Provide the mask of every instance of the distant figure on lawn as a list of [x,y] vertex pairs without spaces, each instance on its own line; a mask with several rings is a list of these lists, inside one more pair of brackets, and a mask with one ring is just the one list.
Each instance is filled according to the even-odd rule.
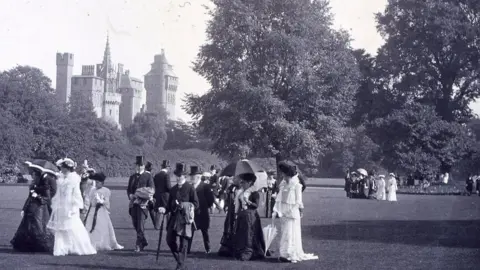
[[471,174],[470,174],[466,181],[466,187],[467,195],[470,196],[473,192],[474,178],[473,180],[474,176]]
[[47,227],[54,232],[55,241],[53,254],[56,256],[62,256],[71,254],[80,255],[92,255],[97,253],[91,242],[88,233],[80,217],[80,209],[83,209],[84,204],[80,188],[80,176],[75,172],[76,164],[73,160],[66,158],[59,160],[56,164],[61,170],[57,182],[57,193],[52,199],[52,213]]
[[377,200],[386,200],[386,188],[385,175],[379,175],[379,177],[377,185]]
[[49,175],[43,172],[41,167],[39,167],[29,162],[25,162],[29,168],[29,172],[33,179],[29,189],[28,197],[21,212],[22,220],[11,242],[14,249],[21,252],[53,252],[54,240],[53,234],[47,229],[47,225],[50,216],[49,209],[51,198],[50,186],[48,181]]
[[104,187],[104,183],[106,176],[102,173],[96,173],[89,178],[96,182],[95,188],[91,190],[89,195],[86,197],[85,204],[87,208],[87,212],[85,220],[85,225],[90,235],[91,242],[97,250],[114,250],[123,249],[123,246],[118,244],[110,217],[110,202],[111,192],[108,188]]
[[284,176],[279,188],[279,192],[276,198],[276,202],[274,206],[274,212],[272,216],[274,220],[278,216],[281,220],[280,242],[279,249],[280,249],[279,260],[283,262],[290,262],[294,263],[300,261],[318,259],[317,255],[305,253],[303,249],[301,229],[301,219],[303,216],[303,210],[304,208],[302,196],[302,186],[298,178],[296,167],[280,161],[278,168]]
[[396,192],[398,188],[397,185],[397,181],[395,175],[396,174],[390,173],[388,182],[387,183],[387,188],[388,192],[387,199],[389,201],[397,201],[397,199]]

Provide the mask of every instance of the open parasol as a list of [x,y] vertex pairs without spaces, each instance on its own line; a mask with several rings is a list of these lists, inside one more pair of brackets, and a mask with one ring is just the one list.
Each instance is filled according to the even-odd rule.
[[231,163],[224,168],[220,176],[237,176],[241,174],[250,173],[256,174],[257,173],[264,170],[259,166],[252,161],[245,159],[243,159],[236,162]]
[[265,171],[261,171],[256,173],[255,174],[257,178],[255,182],[255,188],[257,191],[268,186],[267,184],[267,180],[268,176],[266,172]]
[[36,159],[32,161],[27,163],[29,167],[30,167],[38,169],[45,173],[48,173],[55,174],[60,171],[58,169],[53,163],[52,163],[46,160],[40,159]]

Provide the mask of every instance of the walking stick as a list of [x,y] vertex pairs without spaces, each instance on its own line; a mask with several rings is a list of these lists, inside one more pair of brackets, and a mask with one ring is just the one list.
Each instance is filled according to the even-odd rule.
[[161,213],[162,216],[161,217],[162,221],[160,227],[159,238],[157,250],[156,257],[156,262],[158,262],[159,255],[160,251],[161,244],[163,231],[164,225],[164,217],[165,217],[164,213]]

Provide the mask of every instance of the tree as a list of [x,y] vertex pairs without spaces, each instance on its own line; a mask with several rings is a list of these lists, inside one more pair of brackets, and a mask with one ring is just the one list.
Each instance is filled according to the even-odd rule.
[[393,170],[399,170],[408,173],[420,173],[424,175],[435,173],[440,169],[449,172],[452,167],[468,154],[473,141],[468,132],[467,128],[460,124],[448,122],[440,118],[435,112],[435,108],[431,106],[427,106],[417,103],[407,104],[400,110],[395,110],[387,117],[377,119],[369,124],[368,133],[369,137],[380,146],[381,152],[384,158],[382,164]]
[[457,121],[464,122],[471,118],[472,114],[469,104],[480,96],[479,80],[480,76],[480,1],[476,0],[390,0],[384,12],[377,15],[378,29],[386,41],[379,51],[377,58],[377,62],[384,75],[385,85],[389,85],[393,94],[399,98],[405,98],[410,102],[417,102],[428,105],[433,106],[440,117],[448,122]]
[[167,139],[164,146],[164,150],[173,149],[188,149],[195,148],[199,149],[206,150],[210,149],[210,140],[202,137],[199,133],[197,128],[193,125],[180,120],[181,121],[168,121],[166,125],[165,129],[167,133]]
[[167,135],[165,130],[166,120],[166,113],[158,112],[143,112],[136,115],[134,119],[132,124],[126,128],[126,134],[131,143],[136,146],[155,147],[162,149],[167,139]]
[[345,125],[353,109],[353,100],[357,87],[358,70],[350,49],[348,34],[331,30],[332,18],[327,1],[274,0],[213,0],[216,7],[211,13],[212,17],[207,30],[208,42],[201,47],[193,69],[211,83],[211,90],[202,96],[187,94],[185,110],[194,117],[201,134],[213,140],[213,152],[230,157],[241,156],[257,156],[276,157],[277,162],[284,157],[295,158],[301,162],[316,163],[319,157],[329,152],[334,144],[342,140]]

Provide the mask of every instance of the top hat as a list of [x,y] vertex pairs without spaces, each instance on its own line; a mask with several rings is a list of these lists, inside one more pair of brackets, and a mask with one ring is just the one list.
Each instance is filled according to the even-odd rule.
[[190,166],[190,175],[195,175],[202,174],[202,173],[199,167],[197,166]]
[[106,175],[102,172],[98,172],[100,173],[96,173],[89,177],[92,180],[98,181],[103,183],[105,181],[106,177]]
[[136,156],[136,160],[135,165],[143,166],[145,165],[144,158],[143,156]]
[[186,173],[186,167],[184,163],[176,163],[176,165],[175,169],[173,173],[177,176],[185,175]]
[[215,169],[215,165],[211,165],[210,167],[210,171],[216,170]]
[[163,160],[161,166],[163,168],[171,167],[170,166],[170,162],[167,160]]

